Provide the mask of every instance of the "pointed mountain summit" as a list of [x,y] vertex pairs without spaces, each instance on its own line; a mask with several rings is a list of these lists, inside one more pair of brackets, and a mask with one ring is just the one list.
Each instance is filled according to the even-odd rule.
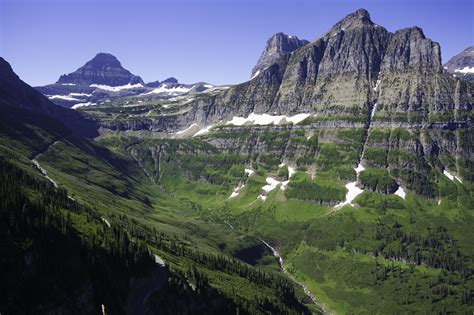
[[469,47],[460,53],[454,56],[444,65],[446,70],[450,73],[457,77],[470,82],[474,83],[474,45]]
[[142,79],[124,68],[116,57],[107,53],[98,53],[93,59],[89,61],[83,66],[71,73],[66,75],[62,75],[57,82],[59,84],[79,84],[83,85],[88,84],[94,84],[112,86],[121,86],[129,84],[144,84]]
[[364,9],[360,9],[355,12],[348,15],[333,26],[330,32],[337,32],[343,30],[347,30],[360,27],[367,26],[371,26],[375,25],[371,20],[370,15],[368,11]]
[[266,47],[252,71],[252,78],[259,74],[262,70],[270,66],[278,59],[284,54],[292,52],[297,49],[305,45],[310,42],[304,40],[300,40],[298,37],[284,34],[280,32],[272,36],[267,42]]

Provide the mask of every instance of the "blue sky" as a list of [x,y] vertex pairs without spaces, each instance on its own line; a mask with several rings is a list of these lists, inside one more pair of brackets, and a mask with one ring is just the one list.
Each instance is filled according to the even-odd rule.
[[370,12],[372,20],[391,31],[416,25],[423,28],[426,36],[440,43],[444,62],[468,46],[474,44],[474,0],[401,0],[397,1],[371,0],[360,1],[350,0],[289,0],[285,1],[245,0],[204,0],[200,1],[182,0],[167,1],[136,0],[0,0],[0,55],[10,62],[15,71],[23,80],[32,85],[42,85],[55,82],[61,74],[72,72],[94,56],[98,52],[109,52],[115,55],[129,71],[142,77],[145,81],[162,80],[171,75],[186,83],[205,81],[216,84],[238,83],[247,80],[268,38],[279,31],[310,40],[316,39],[344,16],[360,8],[365,8]]

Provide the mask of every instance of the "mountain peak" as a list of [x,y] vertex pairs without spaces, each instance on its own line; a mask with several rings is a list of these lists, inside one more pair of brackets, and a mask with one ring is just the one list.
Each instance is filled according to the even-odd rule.
[[336,31],[345,30],[367,26],[373,26],[374,24],[371,19],[368,11],[361,8],[354,12],[349,14],[341,20],[332,28],[332,32]]
[[458,78],[469,81],[474,84],[474,45],[469,47],[468,47],[458,54],[454,56],[444,65],[446,70],[453,75]]
[[262,54],[257,64],[252,71],[252,78],[262,70],[270,66],[279,58],[284,54],[292,52],[297,49],[307,44],[308,42],[307,40],[300,40],[297,36],[287,35],[281,32],[279,32],[271,36],[267,41],[265,49]]
[[59,84],[77,84],[81,85],[100,84],[112,86],[119,86],[121,85],[143,83],[142,79],[138,76],[134,75],[124,68],[123,67],[118,59],[112,54],[100,52],[94,58],[90,60],[83,66],[76,70],[76,71],[66,75],[62,75],[57,82]]
[[100,52],[92,59],[86,63],[86,65],[97,66],[104,66],[119,67],[121,68],[122,66],[118,59],[113,55],[109,53],[104,53]]

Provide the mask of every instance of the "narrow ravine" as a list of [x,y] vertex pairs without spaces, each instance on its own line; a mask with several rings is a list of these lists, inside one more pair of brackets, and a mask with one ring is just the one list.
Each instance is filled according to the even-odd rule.
[[[45,153],[62,140],[65,138],[62,138],[57,140],[48,146],[44,151],[39,153],[32,158],[31,161],[35,166],[43,175],[46,179],[47,179],[53,184],[56,189],[58,188],[58,185],[56,181],[51,178],[48,174],[48,173],[40,164],[37,159],[43,154]],[[76,199],[69,195],[67,196],[71,201],[76,201]]]
[[45,153],[49,150],[61,140],[56,140],[56,141],[49,145],[44,151],[39,153],[35,155],[31,161],[42,174],[47,179],[53,184],[55,188],[58,188],[58,184],[50,177],[49,176],[47,170],[42,167],[38,161],[38,159],[41,155]]
[[322,309],[324,313],[328,313],[325,307],[322,303],[318,302],[315,296],[307,287],[304,283],[299,281],[288,271],[284,265],[284,261],[283,259],[277,250],[268,243],[262,239],[259,239],[264,245],[272,251],[273,256],[277,258],[279,263],[279,265],[284,274],[292,281],[301,287],[306,295],[311,299],[314,304],[318,306]]

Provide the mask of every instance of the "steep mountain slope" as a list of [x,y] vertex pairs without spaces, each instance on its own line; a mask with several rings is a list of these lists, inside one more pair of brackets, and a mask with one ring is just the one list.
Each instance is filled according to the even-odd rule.
[[463,51],[451,58],[444,66],[447,71],[457,77],[470,82],[474,84],[474,46],[470,46]]
[[[70,129],[69,133],[91,137],[96,136],[98,127],[95,123],[87,119],[81,114],[75,111],[64,108],[56,105],[50,101],[40,93],[32,88],[21,80],[13,71],[9,63],[0,57],[0,110],[7,116],[11,116],[12,112],[25,110],[24,114],[26,119],[29,117],[28,111],[37,113],[39,117],[60,121]],[[21,114],[15,113],[16,116]]]
[[261,71],[270,66],[278,59],[282,57],[285,54],[290,53],[299,48],[307,44],[309,41],[297,39],[299,37],[284,34],[282,33],[277,33],[272,36],[267,42],[266,46],[259,59],[257,63],[252,70],[251,77],[253,78],[258,75]]

